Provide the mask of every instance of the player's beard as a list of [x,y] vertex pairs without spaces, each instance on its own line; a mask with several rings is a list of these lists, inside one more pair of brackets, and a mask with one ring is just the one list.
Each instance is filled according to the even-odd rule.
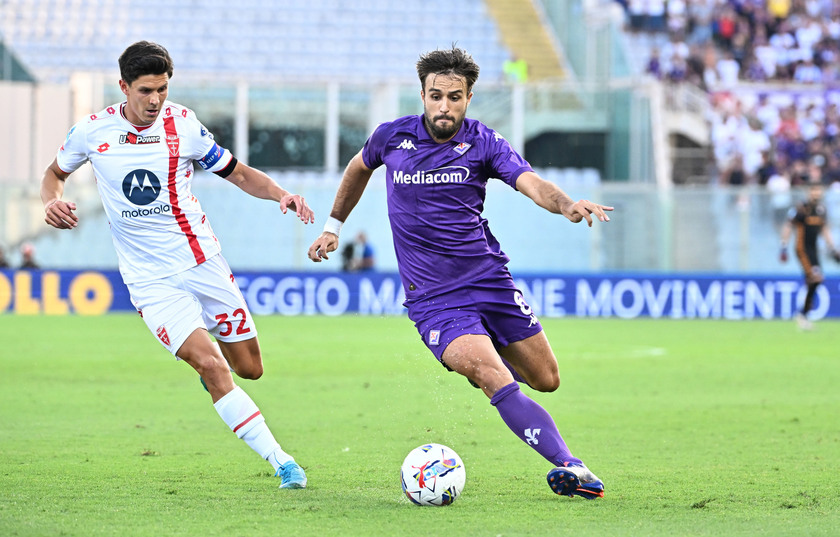
[[434,139],[439,140],[447,140],[454,136],[458,131],[463,123],[464,119],[456,120],[451,116],[438,116],[438,119],[446,118],[452,122],[452,126],[447,128],[440,127],[434,122],[429,120],[428,115],[424,114],[424,121],[427,129]]

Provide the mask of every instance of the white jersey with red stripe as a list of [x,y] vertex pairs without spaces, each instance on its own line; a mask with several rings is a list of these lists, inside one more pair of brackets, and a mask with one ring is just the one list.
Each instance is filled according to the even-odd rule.
[[195,161],[207,171],[216,172],[228,166],[233,158],[230,152],[216,144],[211,133],[201,124],[192,110],[166,100],[156,121],[148,127],[136,127],[123,116],[122,108],[125,103],[113,105],[76,124],[70,131],[57,156],[57,164],[64,172],[71,173],[87,161],[91,163],[99,192],[109,221],[123,279],[127,283],[143,282],[173,275],[193,267],[222,250],[198,201],[191,191]]

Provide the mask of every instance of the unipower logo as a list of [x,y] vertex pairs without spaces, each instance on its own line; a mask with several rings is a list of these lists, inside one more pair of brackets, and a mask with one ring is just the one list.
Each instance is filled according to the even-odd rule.
[[145,136],[139,135],[135,133],[127,132],[126,134],[120,135],[119,140],[119,144],[125,144],[138,145],[156,143],[160,143],[160,136]]

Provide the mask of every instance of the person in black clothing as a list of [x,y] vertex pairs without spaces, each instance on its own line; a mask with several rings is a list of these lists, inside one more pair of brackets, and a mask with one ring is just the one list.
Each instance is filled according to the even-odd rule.
[[818,287],[823,282],[824,278],[819,262],[817,244],[818,237],[822,236],[835,261],[840,262],[840,253],[835,248],[827,222],[826,206],[822,203],[823,187],[820,183],[811,183],[809,187],[809,195],[806,201],[791,209],[789,220],[782,230],[780,261],[787,262],[787,247],[791,234],[795,231],[796,238],[795,253],[802,266],[806,283],[808,287],[806,297],[802,308],[795,318],[800,328],[804,330],[812,329],[812,325],[807,316],[812,307],[815,294]]
[[33,245],[29,243],[23,243],[20,248],[22,260],[20,267],[20,269],[25,270],[36,270],[40,268],[38,264],[35,260],[35,249]]

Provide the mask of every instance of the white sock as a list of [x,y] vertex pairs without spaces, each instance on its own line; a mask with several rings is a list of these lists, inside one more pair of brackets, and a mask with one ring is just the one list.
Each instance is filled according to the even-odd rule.
[[256,405],[246,393],[236,385],[233,390],[214,403],[215,408],[223,420],[239,438],[243,439],[248,445],[263,458],[269,461],[276,471],[280,465],[294,459],[282,450],[265,423],[265,419]]

